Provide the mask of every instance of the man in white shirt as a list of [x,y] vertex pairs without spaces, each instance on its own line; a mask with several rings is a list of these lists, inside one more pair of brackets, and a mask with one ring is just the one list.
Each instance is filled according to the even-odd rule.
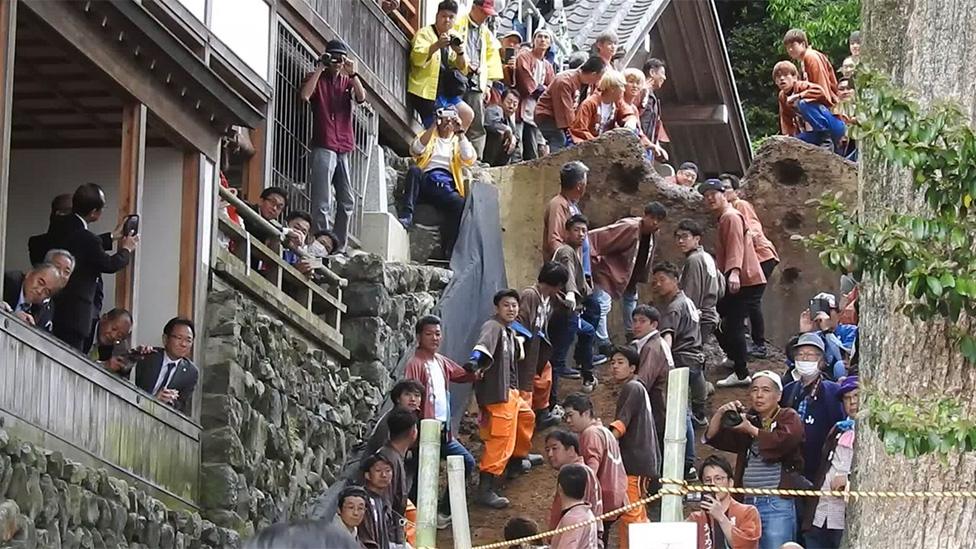
[[414,205],[419,202],[434,205],[441,215],[440,235],[444,257],[449,258],[457,236],[463,210],[465,189],[463,183],[462,168],[473,165],[476,159],[475,149],[465,135],[457,110],[452,106],[436,110],[434,123],[412,142],[410,149],[416,164],[407,172],[403,201],[400,211],[400,221],[407,229],[413,224]]
[[[436,419],[442,423],[441,457],[445,459],[451,455],[461,455],[464,459],[466,475],[471,475],[475,468],[476,463],[472,455],[450,431],[451,425],[449,382],[460,383],[471,383],[481,374],[467,372],[463,367],[438,352],[442,341],[441,320],[432,314],[419,319],[416,325],[417,348],[414,355],[406,364],[404,378],[418,381],[424,388],[424,400],[420,408],[420,419]],[[438,528],[446,528],[450,523],[450,507],[446,491],[440,499],[438,514]]]
[[197,383],[199,373],[197,368],[190,360],[195,333],[192,321],[177,317],[167,322],[163,331],[163,347],[146,356],[136,365],[135,382],[137,386],[153,395],[156,399],[177,409],[185,414],[189,415],[193,392]]

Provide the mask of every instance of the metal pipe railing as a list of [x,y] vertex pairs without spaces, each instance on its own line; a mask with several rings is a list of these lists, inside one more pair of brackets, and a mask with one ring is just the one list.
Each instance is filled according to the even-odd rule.
[[[280,225],[276,222],[270,222],[262,217],[246,203],[225,187],[218,185],[219,194],[221,198],[236,209],[239,216],[243,219],[245,223],[254,223],[264,231],[271,233],[276,234],[281,241],[285,241],[286,237]],[[321,267],[317,267],[316,271],[322,274],[329,283],[335,284],[340,287],[344,287],[348,282],[323,264]],[[295,252],[304,259],[313,257],[304,252]]]

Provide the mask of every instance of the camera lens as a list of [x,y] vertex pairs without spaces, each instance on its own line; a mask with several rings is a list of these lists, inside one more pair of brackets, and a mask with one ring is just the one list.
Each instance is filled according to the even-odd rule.
[[722,414],[721,421],[721,426],[724,428],[733,428],[741,424],[743,420],[742,415],[738,411],[734,410],[727,410]]

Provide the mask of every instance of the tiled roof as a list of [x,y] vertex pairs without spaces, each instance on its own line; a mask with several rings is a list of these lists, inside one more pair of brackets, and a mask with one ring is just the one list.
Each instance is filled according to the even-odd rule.
[[584,51],[590,48],[599,34],[606,31],[614,31],[618,35],[620,47],[630,55],[643,41],[645,35],[671,0],[579,0],[566,9],[566,14],[568,33],[577,47]]

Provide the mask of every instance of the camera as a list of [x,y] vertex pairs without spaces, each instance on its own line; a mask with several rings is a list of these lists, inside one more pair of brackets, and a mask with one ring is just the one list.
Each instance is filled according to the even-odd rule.
[[459,36],[452,34],[450,36],[450,44],[451,46],[456,48],[461,46],[462,44],[462,40]]
[[345,57],[341,54],[336,54],[324,53],[319,59],[319,63],[323,65],[331,65],[329,64],[337,65],[342,63]]
[[451,109],[440,108],[435,113],[436,118],[440,120],[451,121],[458,119],[458,115],[456,111]]
[[762,424],[756,414],[746,413],[744,409],[739,409],[737,410],[728,410],[723,413],[721,417],[720,424],[722,428],[731,429],[736,427],[741,424],[745,419],[758,428]]

